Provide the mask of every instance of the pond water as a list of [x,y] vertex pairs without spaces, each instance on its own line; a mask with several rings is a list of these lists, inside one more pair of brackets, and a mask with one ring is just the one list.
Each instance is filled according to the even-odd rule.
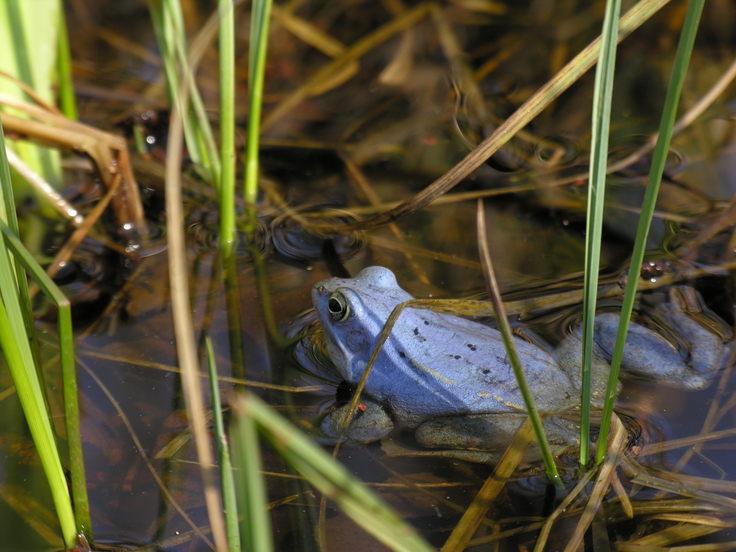
[[[242,251],[237,260],[238,298],[224,294],[216,251],[218,216],[210,200],[195,189],[186,196],[192,307],[200,356],[204,360],[203,336],[212,337],[225,402],[245,383],[284,415],[302,426],[335,397],[336,384],[299,369],[290,347],[278,348],[268,336],[261,301],[269,301],[282,335],[311,307],[311,288],[341,265],[353,276],[366,266],[388,266],[415,297],[450,298],[485,297],[483,274],[478,260],[474,194],[484,194],[489,243],[501,289],[511,301],[558,294],[581,287],[584,249],[586,177],[593,73],[586,75],[493,158],[451,192],[466,195],[428,207],[393,224],[355,235],[333,237],[339,260],[324,254],[323,239],[307,233],[296,216],[326,211],[322,218],[348,220],[370,216],[422,189],[454,165],[600,31],[602,3],[547,2],[449,2],[430,9],[424,2],[379,2],[291,2],[277,8],[270,42],[262,155],[261,246],[269,295],[264,298],[252,260]],[[165,236],[157,232],[126,283],[107,291],[107,300],[80,324],[77,346],[86,466],[97,547],[136,548],[156,543],[160,550],[208,550],[192,528],[208,525],[201,482],[181,398],[170,306]],[[675,137],[651,237],[649,285],[680,280],[699,289],[709,307],[729,325],[734,322],[733,239],[728,224],[703,246],[686,251],[699,232],[717,218],[734,192],[733,87],[700,118]],[[79,94],[85,119],[100,126],[150,108],[165,108],[159,66],[134,46],[156,51],[144,3],[93,3],[69,7]],[[376,444],[343,447],[337,457],[419,529],[432,545],[441,546],[493,467],[441,458],[390,457]],[[612,159],[619,160],[634,152],[656,128],[684,7],[675,2],[621,44],[614,99]],[[617,408],[645,428],[644,444],[698,435],[717,404],[721,418],[704,432],[733,429],[732,381],[727,377],[703,391],[683,392],[640,381],[626,381]],[[318,550],[319,497],[267,447],[263,450],[277,550]],[[624,278],[650,157],[647,153],[610,177],[601,265],[605,284]],[[728,67],[736,50],[736,11],[726,2],[711,2],[706,10],[683,99],[685,110],[697,102]],[[375,44],[357,63],[329,76],[293,107],[280,112],[292,93],[330,61],[328,55],[294,35],[292,13],[338,42],[337,51],[417,10],[427,10],[398,34]],[[679,464],[689,446],[643,455],[638,459],[654,468],[723,481],[717,490],[734,493],[733,436],[723,435]],[[475,538],[487,541],[550,512],[543,485],[520,482],[505,490]],[[39,471],[17,429],[8,428],[2,438],[13,459],[1,465],[6,498],[30,492]],[[382,547],[328,503],[323,528],[328,550],[376,550]],[[570,303],[562,309],[521,312],[514,326],[530,327],[552,345],[560,341],[581,307]],[[52,536],[40,540],[15,507],[0,506],[0,534],[16,534],[15,545],[0,541],[0,551],[59,549]],[[649,533],[673,523],[644,514],[625,522],[613,500],[607,507],[602,531],[614,542]],[[159,153],[155,148],[148,159],[137,158],[138,177],[147,189],[152,227],[161,227]],[[216,113],[216,59],[211,51],[198,74],[207,108]],[[246,82],[247,11],[238,11],[238,73]],[[194,33],[212,7],[185,2],[188,25]],[[533,546],[533,530],[500,542],[504,551]],[[240,345],[228,333],[228,309],[241,320]],[[238,122],[246,121],[246,84],[239,84]],[[668,500],[672,497],[644,488],[635,499]],[[692,542],[733,540],[725,530]],[[49,501],[42,483],[34,500]],[[230,366],[242,354],[244,371]]]

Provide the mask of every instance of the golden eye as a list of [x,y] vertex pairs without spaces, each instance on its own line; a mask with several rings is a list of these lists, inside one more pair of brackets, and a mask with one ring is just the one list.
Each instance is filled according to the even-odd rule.
[[343,294],[339,291],[333,293],[328,300],[327,307],[328,312],[333,321],[338,322],[346,321],[350,313],[350,308]]

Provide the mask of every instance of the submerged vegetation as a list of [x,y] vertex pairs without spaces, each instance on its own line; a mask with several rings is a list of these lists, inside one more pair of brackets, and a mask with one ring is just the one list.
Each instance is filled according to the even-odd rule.
[[[642,1],[622,4],[613,0],[580,6],[545,1],[523,6],[494,0],[433,2],[221,2],[208,8],[185,0],[154,0],[117,6],[112,20],[96,2],[68,7],[70,63],[63,24],[58,23],[60,110],[9,77],[18,94],[0,93],[2,130],[17,143],[43,142],[62,163],[64,185],[57,192],[21,159],[9,153],[16,191],[23,179],[36,184],[36,199],[14,205],[8,161],[0,154],[5,252],[0,257],[0,340],[10,376],[3,374],[1,438],[10,454],[2,466],[0,519],[15,520],[23,549],[105,548],[248,551],[358,548],[351,522],[392,550],[465,550],[481,544],[576,550],[587,532],[622,549],[666,547],[692,538],[704,543],[728,540],[736,488],[728,479],[733,467],[720,464],[733,444],[730,368],[714,389],[691,399],[656,390],[656,383],[626,386],[624,402],[613,415],[624,338],[639,292],[683,281],[698,288],[719,317],[732,321],[733,209],[728,168],[733,162],[730,95],[736,35],[718,20],[736,16],[727,3]],[[583,390],[579,460],[568,466],[545,451],[542,418],[533,415],[495,468],[446,460],[392,437],[366,447],[331,441],[333,459],[320,446],[320,423],[335,402],[367,410],[362,392],[381,342],[355,390],[346,388],[319,350],[324,339],[307,315],[286,328],[309,304],[308,289],[328,275],[346,277],[369,265],[385,265],[404,274],[419,307],[495,318],[506,333],[526,333],[533,342],[559,342],[583,310],[583,358],[591,362],[596,301],[624,312],[601,423]],[[684,432],[640,440],[637,433],[692,399],[700,405],[668,425],[685,425]],[[534,484],[537,467],[522,464],[534,428],[555,493]],[[68,67],[74,67],[82,123],[75,121]],[[450,301],[485,288],[494,303]],[[25,479],[38,480],[37,457],[48,484],[23,487]],[[730,339],[704,308],[695,315]],[[296,366],[293,348],[302,336],[300,355],[313,366]],[[114,62],[122,64],[93,82],[89,75]],[[383,341],[400,318],[400,305],[385,325]],[[677,338],[659,319],[649,324]],[[105,82],[117,71],[130,82]],[[526,393],[527,412],[535,413],[532,394]],[[524,365],[514,367],[522,386]],[[17,416],[16,395],[27,422]]]

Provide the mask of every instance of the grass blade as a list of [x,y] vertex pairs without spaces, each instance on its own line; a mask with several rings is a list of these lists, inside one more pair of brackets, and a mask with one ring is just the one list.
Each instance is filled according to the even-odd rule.
[[388,505],[328,454],[253,394],[238,397],[235,407],[237,423],[250,417],[268,441],[295,469],[328,498],[338,504],[353,521],[386,546],[397,551],[429,552],[433,550],[412,527],[403,521]]
[[71,306],[69,301],[8,226],[0,222],[0,229],[3,233],[6,245],[12,250],[14,256],[33,277],[43,292],[58,307],[58,319],[57,323],[65,409],[65,415],[71,477],[71,485],[77,531],[85,535],[92,544],[92,528],[86,481],[80,426],[78,392],[71,311]]
[[[65,545],[69,548],[75,546],[77,534],[71,500],[45,403],[45,400],[31,348],[19,298],[18,277],[9,257],[7,248],[3,247],[0,251],[0,315],[0,345],[6,358],[35,445],[48,480],[60,524]],[[0,127],[0,184],[3,196],[0,205],[0,218],[6,221],[15,216],[6,212],[6,206],[12,203],[12,189],[9,175],[1,124]]]
[[[189,85],[188,80],[182,82],[177,95],[177,103],[173,106],[167,150],[167,159],[165,175],[166,188],[165,203],[167,218],[166,224],[169,243],[169,275],[176,347],[181,370],[187,415],[192,424],[197,455],[204,485],[205,503],[217,549],[227,550],[227,540],[222,513],[222,504],[219,490],[215,484],[212,469],[214,462],[205,421],[205,408],[201,393],[199,378],[199,363],[193,337],[194,333],[189,292],[184,231],[182,195],[180,176],[183,135],[182,117],[187,110]],[[192,61],[193,72],[199,60],[195,54]],[[204,39],[210,37],[207,31]]]
[[233,406],[234,416],[230,431],[236,475],[238,506],[239,512],[242,516],[240,533],[243,539],[243,548],[251,552],[267,552],[273,550],[272,534],[265,483],[262,473],[260,449],[255,418],[250,415],[250,402],[238,397]]
[[220,234],[219,247],[224,259],[228,258],[232,255],[235,238],[235,154],[235,48],[234,25],[234,9],[232,0],[219,0],[218,6],[220,21],[219,46],[220,62],[219,66],[220,74],[220,155],[221,173],[219,189],[220,213]]
[[[638,227],[625,294],[609,378],[600,431],[599,443],[605,443],[607,438],[624,345],[633,308],[639,277],[640,268],[643,261],[650,226],[665,165],[680,96],[693,47],[702,11],[704,0],[690,0],[686,15],[665,100],[659,131],[657,144],[654,152]],[[605,448],[599,445],[595,462],[599,464],[604,460]]]
[[[54,85],[52,79],[56,66],[58,19],[60,15],[61,3],[56,0],[38,0],[34,2],[21,2],[17,1],[0,3],[0,69],[24,82],[47,104],[54,104]],[[28,166],[56,188],[60,185],[62,178],[60,162],[60,154],[58,150],[39,146],[29,142],[17,140],[12,142],[12,147]],[[19,89],[17,85],[3,78],[0,82],[0,90],[17,99],[26,98],[25,92]],[[37,194],[31,188],[25,185],[15,190],[20,200]],[[53,210],[41,200],[44,214],[51,218],[55,216]]]
[[220,480],[223,499],[226,533],[230,552],[240,552],[241,548],[240,535],[238,520],[238,511],[233,473],[228,442],[223,420],[215,359],[211,339],[207,336],[206,344],[212,408],[214,425],[215,443],[215,451],[220,469]]
[[551,482],[561,488],[562,483],[552,455],[544,429],[543,423],[528,385],[512,335],[496,278],[488,246],[485,219],[482,200],[478,200],[477,225],[479,252],[487,287],[493,308],[495,318],[511,365],[520,391],[544,461],[547,475]]
[[588,464],[591,399],[591,371],[594,325],[600,263],[600,256],[609,136],[610,119],[617,41],[617,28],[620,9],[620,0],[607,0],[604,18],[599,59],[596,70],[593,104],[590,173],[588,193],[584,279],[583,320],[582,345],[583,349],[581,391],[580,464],[584,467]]
[[149,10],[162,57],[170,106],[175,106],[181,93],[179,83],[182,78],[187,78],[188,100],[187,105],[191,109],[183,109],[184,131],[189,155],[195,165],[205,177],[214,181],[215,187],[219,187],[220,175],[220,163],[210,125],[200,96],[192,75],[186,68],[188,61],[183,19],[179,3],[174,0],[149,0]]
[[[259,166],[258,161],[259,145],[265,66],[269,24],[272,0],[254,0],[251,13],[251,30],[249,54],[249,113],[245,167],[245,181],[244,196],[246,204],[252,209],[257,199],[258,177]],[[253,210],[248,215],[247,228],[248,235],[252,233],[255,223]]]
[[57,63],[59,104],[65,117],[75,121],[78,119],[78,114],[75,94],[72,76],[71,61],[71,57],[66,20],[63,9],[63,4],[59,0],[58,35]]

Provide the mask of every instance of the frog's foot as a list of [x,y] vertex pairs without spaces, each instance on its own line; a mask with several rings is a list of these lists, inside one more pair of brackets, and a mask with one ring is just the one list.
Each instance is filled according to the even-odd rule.
[[328,439],[335,442],[340,441],[365,444],[380,440],[391,432],[395,428],[392,419],[381,405],[369,400],[362,400],[347,429],[343,431],[343,425],[349,410],[349,404],[331,411],[323,418],[320,426],[323,433]]
[[[695,390],[705,388],[722,367],[730,347],[724,344],[728,329],[724,322],[705,308],[699,295],[693,288],[683,286],[670,290],[670,301],[656,306],[656,312],[670,329],[678,346],[650,329],[631,322],[621,367],[629,373],[665,383],[673,387]],[[596,316],[595,326],[596,342],[609,356],[613,351],[619,319],[618,314],[604,313]],[[699,321],[707,319],[707,325]]]
[[[461,452],[468,451],[481,451],[500,456],[506,450],[526,418],[526,414],[505,413],[501,414],[488,414],[438,418],[424,422],[415,430],[415,438],[420,445],[430,448],[442,448]],[[550,415],[544,418],[544,427],[553,455],[559,455],[572,448],[579,446],[579,427],[576,422],[563,416]],[[539,449],[534,443],[523,457],[523,462],[537,462],[542,459]],[[457,458],[464,458],[461,453]]]

